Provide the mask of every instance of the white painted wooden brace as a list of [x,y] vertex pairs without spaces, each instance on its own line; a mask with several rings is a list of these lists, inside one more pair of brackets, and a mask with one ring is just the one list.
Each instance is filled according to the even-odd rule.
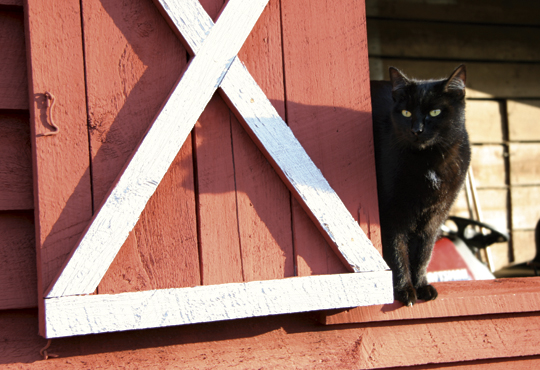
[[[374,271],[388,269],[386,264],[341,200],[309,157],[290,129],[282,119],[266,96],[238,58],[232,64],[220,86],[230,107],[237,113],[237,117],[282,178],[315,223],[319,224],[326,233],[325,237],[331,246],[336,247],[338,256],[356,272],[365,271]],[[155,0],[161,7],[179,33],[183,36],[190,49],[197,54],[207,35],[215,24],[197,0],[187,0],[179,2],[172,0]]]
[[92,293],[96,288],[132,229],[136,224],[146,204],[155,191],[202,112],[216,90],[269,0],[230,0],[215,25],[168,99],[106,200],[94,218],[59,276],[45,297],[53,297]]
[[188,288],[166,289],[110,295],[94,295],[53,298],[45,300],[46,320],[46,337],[51,338],[96,333],[160,327],[288,313],[389,303],[393,302],[392,279],[390,270],[369,273],[353,274],[324,275],[242,283],[236,283]]
[[[393,302],[392,276],[385,263],[279,115],[236,56],[238,51],[266,4],[265,0],[252,0],[239,6],[242,0],[231,0],[215,26],[196,0],[173,2],[169,0],[155,0],[182,36],[195,56],[113,189],[87,230],[70,260],[45,299],[45,334],[47,338],[203,322],[258,316],[387,303]],[[199,116],[218,86],[246,129],[311,216],[326,232],[327,239],[354,271],[375,271],[356,274],[327,275],[254,282],[104,295],[83,295],[94,291],[175,157]]]
[[196,54],[177,86],[173,91],[116,185],[90,225],[68,263],[47,295],[51,297],[90,293],[94,291],[137,221],[147,202],[154,192],[213,93],[220,84],[234,110],[238,112],[248,131],[280,173],[293,192],[318,224],[327,232],[325,236],[354,271],[372,271],[389,269],[348,211],[247,71],[235,56],[266,4],[265,0],[249,1],[247,5],[240,0],[230,1],[215,26],[198,1],[190,0],[175,2],[168,0],[156,0],[163,10],[170,15],[170,20],[183,36],[190,49]]

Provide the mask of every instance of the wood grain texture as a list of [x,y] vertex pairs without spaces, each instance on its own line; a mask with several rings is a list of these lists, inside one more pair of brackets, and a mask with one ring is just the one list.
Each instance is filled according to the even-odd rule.
[[32,211],[12,211],[10,212],[0,212],[0,285],[2,288],[2,293],[0,296],[0,310],[11,309],[19,309],[37,306],[37,297],[36,293],[37,287],[36,257],[35,248],[35,232]]
[[[512,141],[540,141],[539,116],[540,118],[540,100],[536,99],[529,100],[508,100],[507,104],[508,116],[508,121],[509,139]],[[538,97],[538,93],[535,97]]]
[[444,22],[404,21],[393,19],[370,19],[368,23],[368,35],[370,36],[369,49],[370,56],[390,57],[395,56],[428,59],[458,59],[470,61],[474,60],[536,62],[540,61],[540,50],[531,46],[531,40],[540,39],[540,30],[536,28],[523,26],[503,27],[499,25],[479,24],[459,24]]
[[[494,63],[467,62],[467,89],[466,94],[468,98],[531,98],[540,96],[540,87],[535,83],[540,77],[540,64]],[[370,58],[370,77],[375,80],[388,79],[388,68],[392,66],[397,67],[409,76],[422,79],[439,78],[445,78],[461,63],[456,61],[417,60]]]
[[28,210],[34,208],[32,162],[32,158],[30,138],[30,127],[28,113],[0,113],[0,211],[5,210]]
[[37,327],[37,314],[32,311],[2,311],[0,315],[0,323],[7,339],[0,348],[0,369],[22,368],[31,370],[70,369],[77,367],[107,368],[112,367],[139,368],[160,366],[172,369],[222,369],[226,368],[253,369],[263,366],[274,369],[354,369],[377,368],[416,369],[535,369],[539,359],[536,333],[540,328],[540,317],[537,313],[410,321],[404,322],[341,325],[324,327],[314,322],[309,314],[282,315],[175,327],[53,339],[49,352],[60,356],[40,362],[39,350],[45,346],[46,340],[35,335]]
[[412,2],[408,0],[367,0],[366,5],[368,17],[381,17],[399,19],[445,21],[466,22],[491,24],[528,25],[540,25],[538,15],[540,11],[540,5],[532,0],[520,3],[509,3],[504,0],[466,0],[434,1]]
[[389,302],[393,300],[391,271],[378,271],[380,272],[318,276],[215,285],[186,288],[126,293],[111,295],[106,294],[52,298],[46,300],[47,320],[45,337],[50,338],[97,333],[227,320],[250,317],[309,311],[339,307],[348,307]]
[[449,317],[459,317],[500,313],[523,312],[534,312],[540,310],[540,294],[536,286],[540,282],[540,278],[522,278],[438,283],[434,284],[439,293],[439,297],[433,301],[418,303],[412,307],[406,307],[401,303],[396,301],[392,304],[357,308],[321,315],[321,321],[327,325],[350,323],[360,323],[380,321],[418,319]]
[[[233,0],[222,13],[220,19],[207,38],[198,55],[193,58],[188,68],[169,97],[120,177],[90,225],[55,284],[48,293],[49,297],[93,292],[130,232],[149,199],[153,194],[192,128],[213,94],[263,9],[266,2],[251,2],[249,8],[242,8],[242,3]],[[127,190],[128,196],[124,195]]]
[[[0,70],[0,109],[10,109],[29,110],[27,72],[25,42],[24,25],[24,17],[22,11],[5,11],[0,8],[0,51],[0,64],[2,67]],[[7,4],[10,5],[23,5],[21,4]]]
[[[294,1],[282,1],[284,63],[285,67],[286,103],[288,123],[295,135],[324,176],[331,180],[330,185],[343,201],[349,211],[360,224],[375,246],[380,250],[380,236],[376,190],[369,94],[366,54],[367,50],[364,7],[362,3],[347,0],[338,7],[327,1],[311,3],[309,7]],[[295,204],[293,208],[293,218],[295,245],[299,275],[306,275],[339,271],[343,268],[323,240],[318,235],[303,211]]]
[[[80,5],[79,0],[55,1],[27,0],[25,4],[26,24],[26,41],[29,71],[31,106],[31,116],[30,120],[32,148],[34,157],[34,181],[37,255],[38,261],[38,288],[41,293],[47,288],[61,268],[91,217],[92,213],[91,185],[89,163],[88,138]],[[55,96],[55,121],[61,132],[54,136],[38,136],[50,131],[44,93],[48,91]],[[62,27],[58,27],[58,19],[62,19]]]
[[[98,206],[104,199],[109,189],[140,141],[186,65],[186,51],[150,1],[134,1],[127,3],[112,1],[94,1],[84,0],[83,13],[88,91],[88,108],[90,120],[90,139],[94,204]],[[98,287],[99,293],[109,293],[175,287],[192,286],[200,283],[199,265],[197,246],[191,142],[188,138],[155,193],[150,199],[138,222]]]
[[[263,280],[295,276],[291,213],[291,194],[272,166],[241,125],[236,117],[232,117],[231,125],[235,163],[235,172],[239,218],[239,229],[242,252],[242,262],[245,281]],[[272,103],[281,118],[285,117],[282,50],[281,37],[280,1],[271,0],[240,52],[238,56],[266,96]]]

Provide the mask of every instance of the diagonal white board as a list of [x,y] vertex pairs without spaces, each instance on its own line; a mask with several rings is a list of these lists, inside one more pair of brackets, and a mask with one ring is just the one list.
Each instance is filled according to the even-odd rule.
[[[336,250],[337,255],[356,272],[389,269],[386,264],[341,200],[312,161],[287,125],[281,118],[271,103],[238,58],[232,64],[220,86],[229,105],[237,114],[239,120],[292,192],[316,224],[325,231],[323,235]],[[154,0],[175,29],[184,39],[190,49],[197,55],[214,23],[197,0],[176,1],[172,0]]]
[[121,176],[90,225],[65,267],[48,293],[47,298],[90,293],[94,291],[137,221],[147,202],[153,194],[195,123],[213,94],[220,85],[231,106],[238,114],[250,134],[315,221],[325,232],[325,237],[354,272],[388,270],[387,266],[339,198],[319,171],[248,72],[238,60],[236,55],[266,4],[267,0],[230,0],[215,26],[197,1],[191,0],[176,1],[155,0],[182,35],[189,47],[196,55],[176,87],[171,94]]

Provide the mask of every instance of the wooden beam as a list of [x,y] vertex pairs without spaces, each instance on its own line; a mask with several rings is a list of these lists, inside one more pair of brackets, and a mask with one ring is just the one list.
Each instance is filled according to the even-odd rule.
[[[241,318],[310,311],[331,308],[386,303],[393,301],[392,278],[390,270],[366,273],[316,276],[204,286],[189,288],[168,289],[123,293],[112,295],[107,294],[63,297],[46,299],[45,306],[47,313],[46,330],[45,337],[49,338],[157,327],[236,319]],[[343,294],[346,290],[350,294]]]
[[327,325],[350,323],[361,323],[383,321],[467,316],[503,313],[532,312],[540,311],[540,293],[537,288],[537,284],[540,283],[540,277],[533,278],[521,278],[475,281],[438,283],[434,283],[440,295],[436,300],[427,302],[420,302],[412,307],[406,307],[397,301],[392,304],[366,307],[361,307],[333,312],[329,312],[321,315],[321,322]]

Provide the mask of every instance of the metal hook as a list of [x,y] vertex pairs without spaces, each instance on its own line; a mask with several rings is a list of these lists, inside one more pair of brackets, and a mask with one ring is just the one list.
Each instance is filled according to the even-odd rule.
[[54,354],[48,354],[47,351],[51,344],[51,340],[50,338],[44,348],[41,349],[39,353],[44,358],[42,359],[46,360],[50,357],[55,357],[53,358],[59,357],[58,355]]
[[48,136],[57,135],[60,131],[59,127],[55,124],[53,116],[53,109],[55,102],[55,98],[53,94],[49,92],[45,92],[45,94],[44,94],[47,99],[48,116],[49,120],[49,124],[54,130],[50,132],[44,133],[37,136]]

